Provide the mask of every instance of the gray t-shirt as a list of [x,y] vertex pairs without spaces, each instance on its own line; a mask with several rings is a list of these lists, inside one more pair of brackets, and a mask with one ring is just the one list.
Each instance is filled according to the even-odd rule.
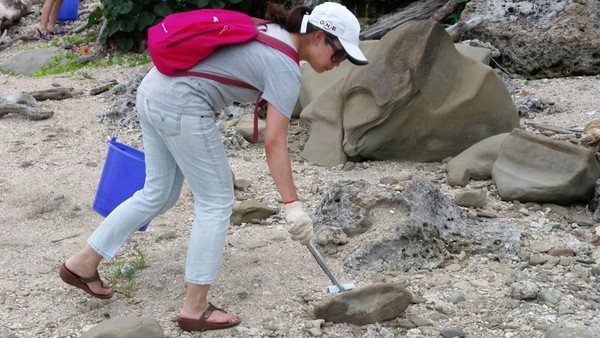
[[[300,92],[301,82],[301,73],[298,65],[287,55],[276,49],[256,41],[240,45],[224,46],[189,70],[211,73],[244,82],[253,86],[262,92],[262,97],[287,117],[291,117],[292,113]],[[234,102],[242,103],[255,102],[259,93],[254,90],[242,88],[199,77],[185,76],[165,76],[154,67],[144,78],[138,90],[142,94],[167,109],[181,113],[193,115],[205,111],[218,110]],[[294,47],[289,33],[276,24],[269,24],[266,33]]]

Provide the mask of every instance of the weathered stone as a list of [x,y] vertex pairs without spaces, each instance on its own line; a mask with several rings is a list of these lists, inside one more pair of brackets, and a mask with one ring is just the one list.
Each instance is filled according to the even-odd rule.
[[555,246],[557,247],[553,247],[548,253],[549,255],[554,256],[567,256],[571,257],[576,255],[575,254],[573,250],[569,248],[562,246]]
[[550,251],[553,247],[553,244],[546,242],[535,242],[531,244],[531,251],[537,253],[541,253]]
[[156,338],[161,338],[165,337],[163,330],[157,320],[149,318],[135,317],[125,317],[121,318],[113,318],[100,323],[81,335],[81,338],[128,338],[133,337]]
[[[356,275],[367,275],[377,272],[400,273],[414,269],[436,269],[451,256],[460,252],[492,252],[496,255],[515,255],[520,245],[519,233],[501,222],[492,219],[478,220],[483,226],[473,226],[470,221],[463,218],[461,210],[431,182],[414,181],[401,192],[385,190],[378,195],[368,191],[358,202],[340,197],[331,199],[331,204],[336,206],[344,219],[362,224],[368,223],[369,227],[364,230],[367,241],[363,241],[358,233],[356,242],[350,239],[351,250],[344,260],[344,267]],[[379,224],[373,215],[379,212],[388,212],[394,210],[395,221]],[[323,213],[329,219],[336,219],[336,215],[329,210]],[[382,234],[375,237],[367,232],[372,227]],[[372,201],[367,207],[364,203],[370,194]],[[355,226],[347,223],[346,227]],[[360,192],[368,189],[363,188]]]
[[493,1],[481,0],[470,0],[461,14],[461,22],[476,17],[485,17],[485,24],[474,28],[465,34],[464,38],[481,40],[490,43],[500,50],[501,55],[495,59],[500,63],[501,67],[509,72],[518,74],[525,78],[551,78],[578,75],[591,75],[600,73],[600,64],[598,60],[598,47],[600,43],[600,36],[597,31],[600,24],[600,2],[595,0],[560,1],[542,0],[497,0]]
[[515,128],[503,143],[500,155],[494,164],[492,175],[500,196],[505,200],[517,200],[523,202],[547,202],[559,204],[567,204],[590,200],[594,193],[594,185],[600,174],[600,167],[591,150],[567,142],[554,140]]
[[49,47],[51,48],[46,48],[24,51],[8,58],[0,64],[0,68],[9,73],[16,75],[32,75],[38,71],[60,53],[59,49],[55,47]]
[[487,138],[473,145],[459,154],[447,163],[447,174],[448,184],[455,186],[466,186],[471,179],[480,180],[485,180],[491,178],[493,165],[499,155],[502,142],[508,137],[509,133],[502,133]]
[[379,283],[340,293],[320,304],[315,305],[314,312],[315,317],[329,321],[339,323],[352,323],[358,325],[363,325],[376,323],[395,318],[404,312],[411,303],[412,296],[410,292],[398,284],[386,283]]
[[466,207],[483,208],[486,203],[486,191],[482,190],[477,190],[475,191],[461,191],[456,194],[454,199],[455,203],[459,206]]
[[540,265],[545,263],[548,261],[548,257],[538,253],[534,253],[529,257],[528,264],[533,266],[538,265]]
[[463,330],[456,328],[446,328],[448,329],[444,329],[440,330],[440,335],[445,338],[464,338],[465,336],[465,334]]
[[521,282],[516,282],[511,285],[510,292],[510,296],[513,298],[522,300],[535,299],[540,291],[540,289],[538,285],[532,282],[528,281],[519,281]]
[[371,225],[372,220],[369,216],[367,212],[370,206],[366,199],[360,198],[366,187],[366,182],[362,181],[342,181],[334,183],[325,194],[320,204],[316,209],[314,217],[314,222],[319,230],[321,224],[342,229],[348,236],[353,236],[365,232]]
[[490,136],[509,131],[519,123],[515,106],[504,84],[491,68],[458,52],[443,27],[430,20],[408,22],[389,32],[366,54],[371,63],[362,67],[355,67],[340,81],[328,88],[302,111],[301,117],[311,125],[310,136],[301,154],[306,159],[320,164],[334,166],[351,158],[390,160],[437,161],[449,156],[454,156],[476,143]]
[[419,316],[411,316],[410,319],[413,324],[418,327],[431,326],[435,325],[434,324],[433,321],[430,320],[426,318]]
[[253,200],[245,200],[236,205],[233,210],[231,218],[231,222],[234,224],[239,224],[249,222],[255,219],[262,220],[267,218],[277,213],[277,209],[270,207],[262,202],[257,201]]
[[597,338],[600,331],[600,327],[586,327],[586,326],[569,323],[566,323],[558,325],[546,333],[545,338],[563,338],[567,337],[588,338]]
[[[241,135],[242,135],[245,140],[249,142],[253,142],[254,124],[254,114],[246,114],[241,117],[239,121],[235,126],[235,130]],[[266,124],[265,120],[259,119],[258,122],[258,143],[264,142],[264,136]]]

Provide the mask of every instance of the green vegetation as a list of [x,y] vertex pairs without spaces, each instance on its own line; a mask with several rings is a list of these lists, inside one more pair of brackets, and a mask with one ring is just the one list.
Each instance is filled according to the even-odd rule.
[[114,291],[123,295],[128,298],[132,297],[138,286],[137,282],[134,279],[136,272],[146,267],[146,259],[142,252],[135,248],[133,257],[115,263],[111,274],[106,278],[110,286]]
[[471,0],[455,0],[455,1],[459,6],[444,22],[451,25],[458,23],[460,19],[461,14],[465,7],[466,3],[467,3]]
[[148,54],[120,53],[117,52],[106,55],[104,58],[90,61],[90,62],[85,63],[73,61],[81,56],[77,53],[72,51],[65,51],[65,52],[53,58],[51,62],[44,66],[39,71],[34,74],[35,77],[42,77],[57,74],[75,74],[77,70],[79,70],[85,67],[95,67],[99,68],[103,67],[118,66],[134,67],[146,64],[151,61]]
[[106,18],[106,29],[101,39],[103,43],[116,47],[121,51],[132,51],[143,52],[144,44],[147,29],[152,25],[158,22],[167,15],[176,12],[193,9],[208,8],[227,8],[241,10],[264,9],[265,0],[242,1],[238,0],[165,0],[102,0],[102,8],[98,8],[90,17],[89,26],[101,17]]
[[[151,59],[145,51],[145,44],[147,29],[170,13],[199,8],[223,8],[239,10],[255,16],[263,16],[267,4],[267,0],[141,0],[137,1],[129,0],[101,0],[103,6],[96,9],[88,18],[87,28],[92,28],[105,19],[106,25],[102,35],[99,39],[109,52],[101,59],[97,59],[87,62],[74,61],[80,56],[91,52],[85,46],[92,46],[97,39],[97,34],[79,34],[62,37],[50,43],[50,45],[59,46],[69,44],[77,47],[54,58],[51,63],[45,66],[33,76],[40,77],[56,74],[73,74],[80,69],[86,67],[106,67],[118,65],[132,67],[149,63]],[[362,26],[366,25],[369,20],[409,5],[413,0],[346,0],[341,2],[357,14],[361,18]],[[462,11],[469,0],[455,0],[460,6],[451,16],[446,19],[445,23],[454,25],[459,19]],[[278,0],[287,7],[291,6],[292,2],[288,0]]]

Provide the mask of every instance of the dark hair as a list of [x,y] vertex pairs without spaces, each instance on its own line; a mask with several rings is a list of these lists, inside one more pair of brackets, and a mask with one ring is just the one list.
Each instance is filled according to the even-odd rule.
[[282,27],[289,32],[294,33],[299,33],[300,31],[302,20],[304,15],[309,13],[309,7],[305,5],[298,5],[289,10],[286,10],[283,5],[276,3],[270,2],[268,6],[265,18],[266,19],[273,22],[278,24]]

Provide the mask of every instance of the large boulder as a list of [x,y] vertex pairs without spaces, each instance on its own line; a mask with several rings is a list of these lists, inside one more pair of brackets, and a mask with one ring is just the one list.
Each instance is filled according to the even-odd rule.
[[564,205],[573,203],[590,201],[594,195],[596,181],[600,176],[600,165],[591,150],[565,141],[554,140],[547,137],[530,133],[520,129],[514,129],[502,144],[500,154],[492,169],[492,176],[500,196],[504,200],[517,200],[523,202],[555,203]]
[[486,18],[483,24],[467,32],[464,37],[477,39],[491,44],[500,50],[501,56],[497,60],[503,68],[512,73],[516,73],[528,78],[545,78],[600,74],[600,62],[598,56],[600,52],[600,35],[597,30],[600,25],[600,0],[567,0],[563,1],[541,0],[498,0],[494,1],[482,0],[472,0],[468,2],[460,17],[465,21],[477,16]]
[[366,53],[370,65],[352,68],[347,76],[329,87],[302,111],[301,117],[311,125],[310,135],[301,155],[307,160],[324,165],[337,165],[349,159],[439,161],[446,157],[456,155],[470,146],[487,137],[512,130],[519,122],[518,114],[509,93],[501,80],[490,67],[458,52],[449,36],[441,26],[431,21],[414,21],[402,25],[387,34]]

